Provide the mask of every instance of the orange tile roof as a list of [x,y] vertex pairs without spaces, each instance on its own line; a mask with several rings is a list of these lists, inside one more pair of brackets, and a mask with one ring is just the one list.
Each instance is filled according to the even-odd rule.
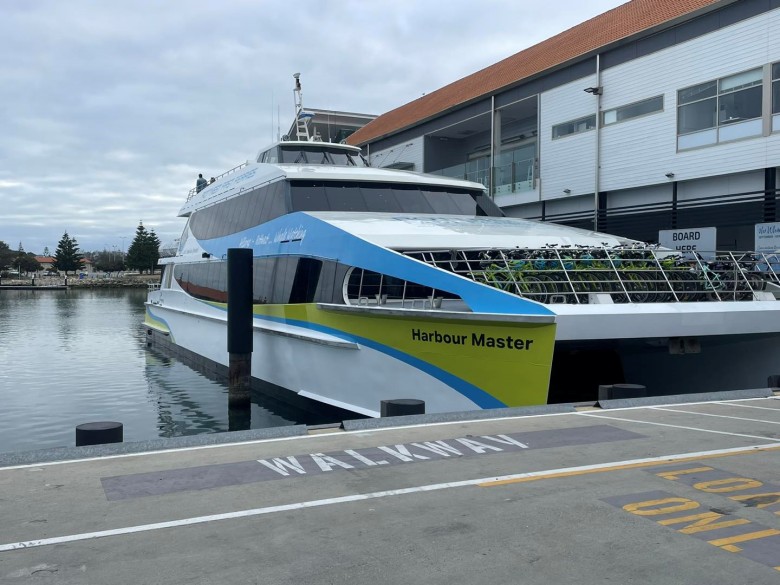
[[359,145],[403,129],[444,112],[454,107],[486,95],[625,38],[719,3],[724,0],[632,0],[490,66],[380,116],[348,137],[348,143]]

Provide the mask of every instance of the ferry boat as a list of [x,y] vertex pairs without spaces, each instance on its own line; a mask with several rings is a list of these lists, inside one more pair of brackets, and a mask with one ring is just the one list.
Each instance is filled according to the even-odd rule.
[[253,250],[253,330],[252,379],[282,395],[299,396],[368,416],[379,416],[381,400],[408,398],[423,400],[428,413],[592,400],[601,384],[633,383],[645,385],[652,394],[669,394],[767,386],[780,345],[780,284],[774,259],[756,253],[716,252],[691,257],[616,236],[548,223],[505,217],[479,183],[397,170],[370,168],[357,147],[311,140],[306,132],[296,140],[282,140],[261,151],[256,158],[225,173],[201,190],[193,189],[178,214],[188,221],[172,255],[161,259],[164,269],[160,284],[147,295],[145,325],[150,338],[220,367],[227,367],[227,251],[233,247]]

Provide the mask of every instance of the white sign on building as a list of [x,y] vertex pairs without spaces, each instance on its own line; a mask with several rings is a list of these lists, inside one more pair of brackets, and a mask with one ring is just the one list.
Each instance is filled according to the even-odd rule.
[[774,252],[780,250],[780,222],[773,222],[769,223],[755,224],[755,231],[754,250],[758,252]]
[[712,260],[715,258],[716,243],[716,235],[717,231],[716,227],[706,227],[704,228],[694,228],[670,230],[659,230],[659,237],[658,241],[661,246],[683,252],[685,257],[693,259],[695,252],[701,255],[703,259]]

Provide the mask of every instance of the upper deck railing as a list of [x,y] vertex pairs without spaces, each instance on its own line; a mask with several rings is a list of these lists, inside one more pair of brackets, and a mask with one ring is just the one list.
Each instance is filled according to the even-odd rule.
[[539,249],[503,249],[428,251],[406,252],[407,255],[440,268],[517,295],[548,304],[555,303],[584,304],[597,302],[632,303],[773,300],[780,296],[780,254],[748,252],[700,252],[688,257],[673,251],[654,248],[614,248],[548,247]]
[[[250,163],[244,162],[237,166],[232,168],[225,172],[212,178],[216,179],[214,182],[241,169],[245,167]],[[198,193],[209,186],[212,183],[208,183],[206,186],[199,189],[197,186],[192,188],[188,193],[187,197],[186,202],[188,202]]]

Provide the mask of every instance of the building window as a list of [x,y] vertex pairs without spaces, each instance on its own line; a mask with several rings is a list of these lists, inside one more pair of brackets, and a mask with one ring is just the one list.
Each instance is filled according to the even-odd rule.
[[596,116],[594,115],[585,117],[553,126],[552,131],[552,138],[555,139],[595,129],[596,125]]
[[609,125],[658,112],[663,110],[663,95],[659,95],[654,97],[630,104],[609,110],[604,111],[602,115],[602,122],[604,126]]
[[780,63],[776,63],[772,65],[772,107],[773,123],[772,125],[773,131],[780,131]]
[[750,136],[760,135],[762,130],[762,68],[757,68],[749,71],[683,89],[678,91],[678,147],[682,150]]

